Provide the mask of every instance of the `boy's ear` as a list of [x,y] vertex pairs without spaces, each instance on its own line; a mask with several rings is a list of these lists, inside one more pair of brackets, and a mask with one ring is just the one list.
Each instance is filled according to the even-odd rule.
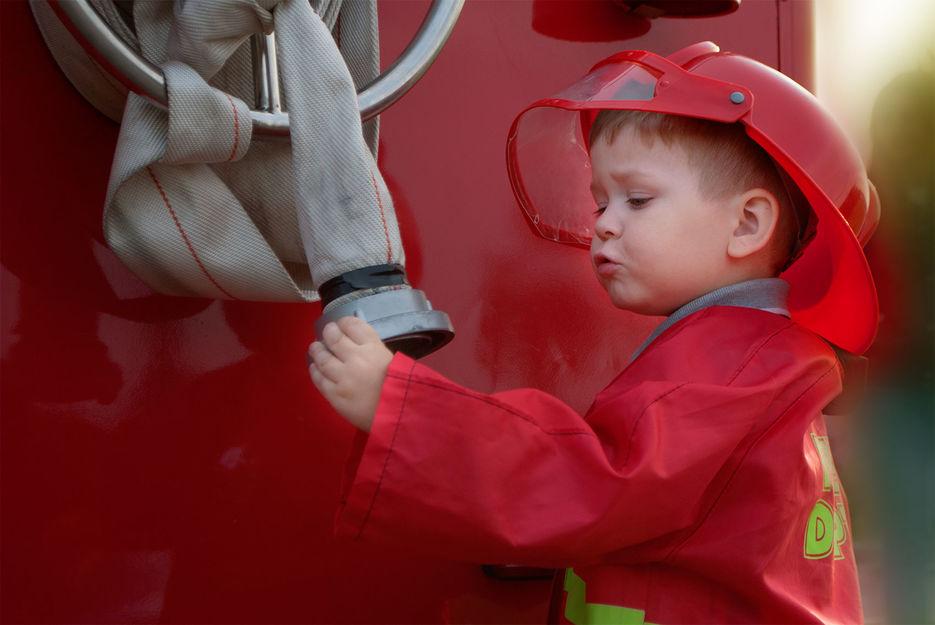
[[762,250],[766,249],[778,224],[779,212],[779,203],[773,194],[763,188],[755,188],[737,196],[732,206],[733,214],[732,224],[733,230],[728,241],[727,253],[731,258],[740,259],[748,257]]

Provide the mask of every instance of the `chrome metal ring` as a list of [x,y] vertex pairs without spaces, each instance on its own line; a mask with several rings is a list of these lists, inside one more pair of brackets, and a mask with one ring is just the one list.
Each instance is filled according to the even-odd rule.
[[[129,89],[150,99],[159,106],[167,107],[167,98],[165,79],[160,69],[137,53],[112,31],[87,0],[51,0],[50,5],[90,54]],[[453,30],[465,0],[434,0],[416,35],[401,56],[384,72],[360,91],[358,97],[362,119],[367,120],[379,114],[398,100],[420,79],[434,61]],[[251,113],[255,134],[288,137],[289,129],[288,113],[275,110],[255,110]],[[276,50],[267,43],[266,48]],[[268,79],[276,78],[267,74]]]

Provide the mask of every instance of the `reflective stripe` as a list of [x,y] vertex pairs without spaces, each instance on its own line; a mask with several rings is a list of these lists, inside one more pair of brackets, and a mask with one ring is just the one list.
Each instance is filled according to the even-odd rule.
[[596,603],[587,603],[586,598],[586,585],[583,579],[575,573],[572,568],[567,568],[564,583],[564,589],[567,593],[565,612],[565,618],[575,625],[653,625],[645,622],[645,612],[641,610],[619,606]]

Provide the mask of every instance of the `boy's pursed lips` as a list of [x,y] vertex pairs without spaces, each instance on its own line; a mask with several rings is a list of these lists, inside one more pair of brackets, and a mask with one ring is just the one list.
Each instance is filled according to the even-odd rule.
[[594,255],[593,260],[595,268],[600,275],[610,275],[616,271],[621,265],[621,263],[615,259],[609,257],[602,253],[598,253]]
[[598,253],[593,256],[595,266],[599,266],[601,264],[605,263],[622,264],[620,260],[610,257],[603,253]]

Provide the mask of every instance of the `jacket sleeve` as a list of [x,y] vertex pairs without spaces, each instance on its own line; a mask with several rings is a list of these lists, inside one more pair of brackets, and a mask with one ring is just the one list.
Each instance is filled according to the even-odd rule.
[[691,525],[702,514],[704,494],[752,427],[755,415],[764,413],[775,394],[773,383],[734,386],[646,382],[618,397],[602,392],[586,419],[552,395],[533,389],[519,389],[487,395],[469,390],[397,352],[390,366],[370,433],[359,432],[352,449],[335,523],[335,536],[392,544],[462,561],[560,567],[597,561],[604,555]]

